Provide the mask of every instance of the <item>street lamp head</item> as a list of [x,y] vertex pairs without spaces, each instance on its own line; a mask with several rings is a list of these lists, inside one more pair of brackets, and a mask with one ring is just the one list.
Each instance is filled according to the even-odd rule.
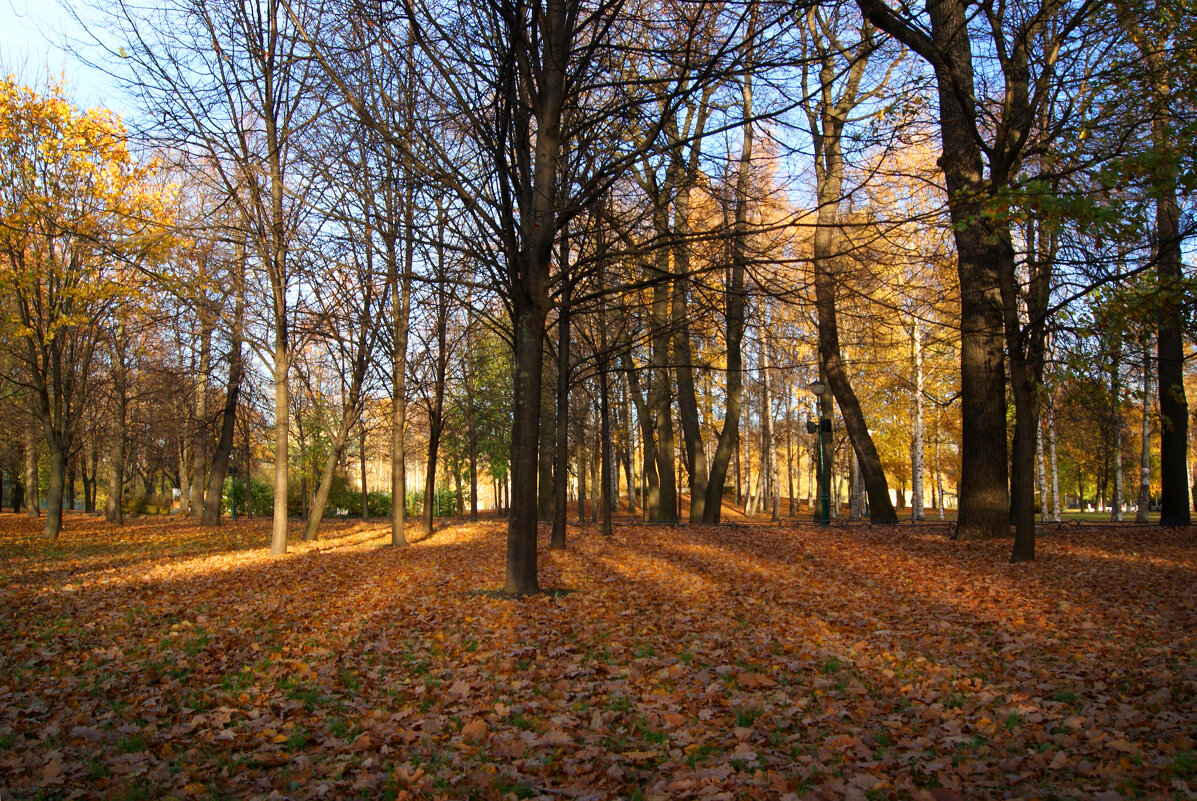
[[821,381],[817,380],[807,385],[807,389],[817,397],[821,397],[826,391],[826,385]]

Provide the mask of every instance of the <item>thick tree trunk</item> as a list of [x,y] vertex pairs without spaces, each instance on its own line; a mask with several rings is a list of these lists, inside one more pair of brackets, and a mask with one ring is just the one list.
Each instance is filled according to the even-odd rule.
[[972,51],[968,28],[969,10],[967,0],[945,0],[927,4],[931,38],[896,17],[881,0],[857,0],[867,19],[920,53],[935,69],[938,91],[942,156],[939,163],[944,172],[957,255],[961,297],[961,404],[962,424],[960,496],[957,538],[969,540],[1002,536],[1009,532],[1008,462],[1007,457],[1003,311],[999,280],[1008,247],[1008,232],[986,215],[982,196],[986,183],[978,121]]
[[1161,509],[1160,524],[1166,526],[1188,526],[1191,521],[1187,474],[1188,409],[1183,380],[1184,348],[1178,287],[1182,274],[1180,254],[1179,212],[1174,179],[1156,200],[1156,233],[1158,253],[1157,269],[1165,300],[1157,336],[1158,365],[1157,369],[1159,410],[1161,423],[1160,441]]
[[[539,592],[536,549],[537,537],[537,518],[536,497],[541,393],[543,352],[542,341],[545,319],[544,305],[532,304],[517,306],[515,325],[514,415],[511,450],[511,493],[507,545],[505,591],[518,596]],[[536,275],[543,269],[547,279],[547,270],[543,266],[529,265]],[[537,402],[525,402],[532,397]]]
[[[515,257],[515,285],[510,287],[515,345],[514,418],[512,441],[512,501],[508,528],[505,591],[519,595],[538,592],[536,490],[540,425],[540,403],[525,401],[540,397],[543,386],[543,338],[548,306],[549,261],[558,226],[556,194],[561,148],[561,117],[565,94],[565,74],[574,32],[563,0],[548,0],[540,15],[541,66],[536,95],[533,171],[525,196],[529,207],[520,209],[519,223],[524,237],[519,254],[509,251],[509,257]],[[517,126],[526,133],[532,129],[525,110],[519,110],[523,99],[508,99],[522,120]]]
[[211,342],[214,324],[211,320],[211,315],[206,312],[200,312],[200,346],[195,387],[195,412],[193,425],[192,456],[189,511],[191,516],[197,520],[201,517],[204,505],[204,494],[207,483],[207,476],[210,442],[209,417],[207,401],[209,375],[211,368]]

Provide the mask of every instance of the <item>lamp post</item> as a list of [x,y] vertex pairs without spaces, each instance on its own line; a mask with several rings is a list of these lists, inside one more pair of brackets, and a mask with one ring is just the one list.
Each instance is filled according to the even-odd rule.
[[[830,525],[830,478],[828,446],[827,440],[831,431],[831,423],[826,396],[827,386],[823,381],[814,381],[806,388],[816,396],[819,412],[819,419],[817,427],[818,439],[817,457],[818,461],[818,475],[821,507],[820,516],[820,522],[824,525]],[[813,423],[808,423],[808,430],[814,427]]]

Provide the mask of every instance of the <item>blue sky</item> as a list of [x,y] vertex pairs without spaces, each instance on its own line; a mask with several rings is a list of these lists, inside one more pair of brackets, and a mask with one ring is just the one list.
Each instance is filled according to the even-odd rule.
[[45,83],[46,76],[65,75],[77,104],[81,106],[109,106],[119,111],[122,104],[110,81],[103,73],[83,65],[62,46],[66,36],[79,37],[82,33],[56,0],[0,0],[0,63],[4,74],[15,73],[21,82],[33,85]]

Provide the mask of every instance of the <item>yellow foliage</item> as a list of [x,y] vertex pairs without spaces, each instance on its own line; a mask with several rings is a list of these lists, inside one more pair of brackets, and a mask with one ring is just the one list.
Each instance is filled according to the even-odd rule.
[[141,284],[137,265],[164,255],[171,241],[160,221],[166,218],[173,191],[153,184],[157,163],[138,164],[128,149],[128,135],[118,116],[102,108],[80,111],[68,100],[63,83],[54,83],[41,93],[20,84],[10,75],[0,81],[0,282],[11,289],[17,299],[15,333],[46,344],[63,330],[94,323],[97,312],[136,292]]

